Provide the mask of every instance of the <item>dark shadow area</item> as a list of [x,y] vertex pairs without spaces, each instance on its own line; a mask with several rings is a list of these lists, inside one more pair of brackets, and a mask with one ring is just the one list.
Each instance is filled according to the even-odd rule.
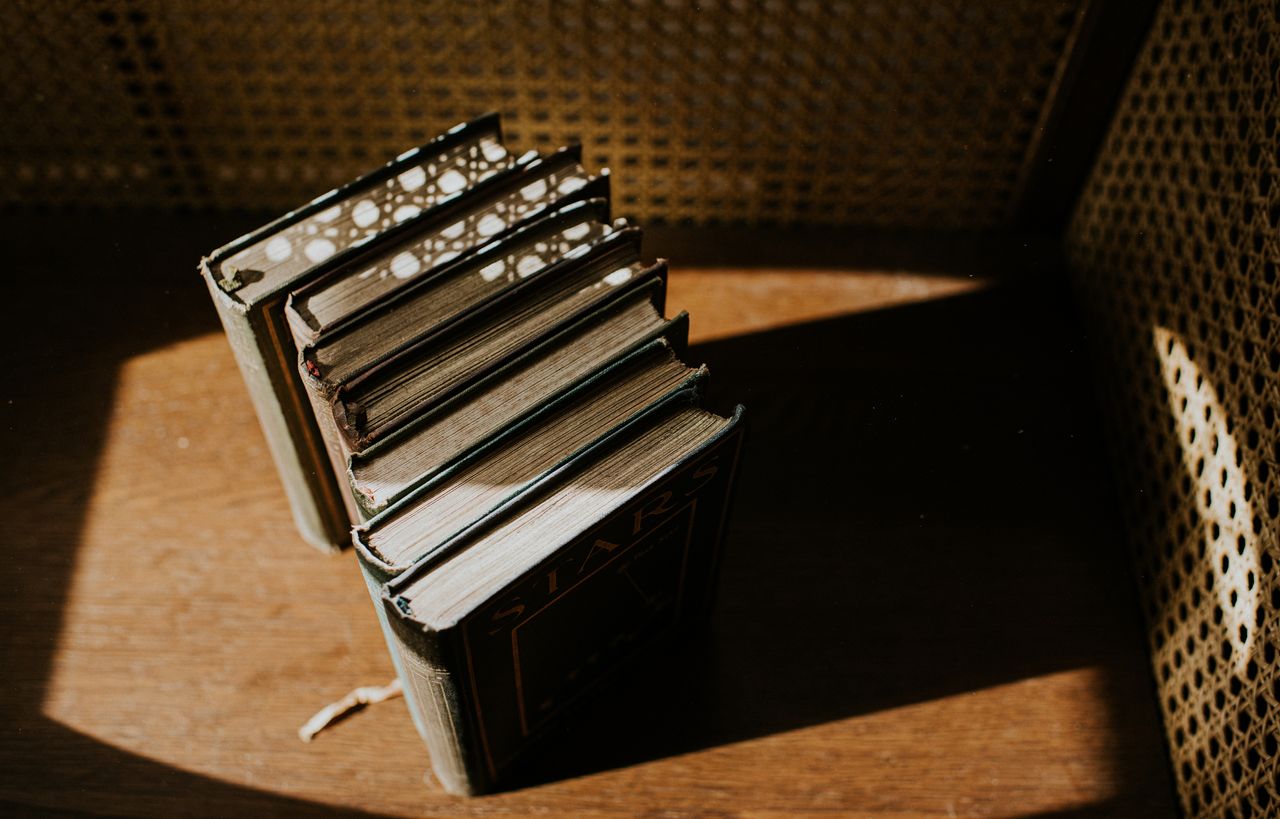
[[[104,743],[42,716],[41,708],[63,626],[63,607],[109,418],[119,366],[131,356],[218,328],[218,321],[194,267],[200,256],[253,224],[234,218],[196,220],[139,214],[136,219],[67,212],[45,216],[9,214],[0,248],[0,269],[5,269],[8,303],[0,343],[0,370],[6,377],[0,404],[4,468],[0,483],[0,508],[10,529],[0,567],[0,692],[0,811],[8,815],[72,811],[108,815],[351,815],[316,803],[289,798],[185,772]],[[246,423],[256,423],[246,404]]]
[[1172,791],[1135,600],[1085,366],[1082,336],[1069,317],[1064,291],[1008,286],[956,298],[784,328],[697,346],[689,358],[711,365],[713,400],[724,410],[736,399],[746,404],[750,424],[714,616],[706,633],[629,674],[622,688],[587,706],[575,729],[555,738],[528,782],[611,768],[1086,666],[1103,669],[1113,724],[1114,771],[1127,790],[1096,810],[1103,815],[1158,815],[1172,810]]

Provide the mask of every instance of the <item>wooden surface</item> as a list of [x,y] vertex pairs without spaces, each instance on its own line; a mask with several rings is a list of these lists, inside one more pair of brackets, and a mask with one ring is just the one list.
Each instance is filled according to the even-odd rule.
[[1065,319],[1056,289],[987,284],[979,277],[898,271],[692,269],[672,263],[670,308],[692,310],[695,360],[711,364],[715,399],[746,402],[752,423],[715,616],[662,663],[613,689],[545,750],[514,791],[468,801],[446,796],[424,777],[426,757],[401,700],[363,710],[306,746],[295,731],[317,708],[357,685],[386,682],[394,675],[352,554],[326,558],[297,537],[232,357],[193,269],[197,256],[250,224],[71,218],[75,242],[54,221],[25,216],[2,246],[11,291],[4,343],[4,511],[8,550],[0,575],[3,620],[0,808],[146,815],[365,812],[380,814],[725,812],[761,815],[840,811],[878,816],[1165,815],[1173,811],[1162,737],[1076,331]]

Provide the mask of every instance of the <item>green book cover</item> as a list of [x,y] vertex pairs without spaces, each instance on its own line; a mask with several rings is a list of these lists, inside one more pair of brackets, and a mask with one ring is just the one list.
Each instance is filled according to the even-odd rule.
[[320,197],[273,222],[217,250],[201,261],[200,269],[229,340],[283,484],[299,531],[307,541],[324,550],[338,550],[348,539],[350,520],[296,370],[297,352],[282,311],[290,290],[350,258],[371,241],[403,231],[414,219],[463,190],[510,167],[511,161],[502,145],[498,117],[489,116],[458,127],[418,149],[407,152],[376,171]]

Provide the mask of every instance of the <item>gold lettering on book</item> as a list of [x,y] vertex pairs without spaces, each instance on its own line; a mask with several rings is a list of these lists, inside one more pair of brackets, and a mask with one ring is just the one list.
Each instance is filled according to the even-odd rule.
[[715,463],[715,458],[710,461],[700,466],[691,473],[691,478],[698,481],[698,483],[685,492],[683,496],[688,497],[693,495],[697,492],[718,473],[718,467]]
[[634,515],[634,523],[633,534],[639,534],[643,529],[645,519],[649,517],[665,515],[673,511],[672,500],[674,494],[670,491],[665,491],[654,497],[651,502],[638,508]]
[[[496,624],[509,617],[519,618],[525,610],[525,605],[519,602],[520,598],[515,596],[511,601],[506,608],[501,609],[494,612],[491,618],[491,624]],[[502,630],[503,626],[499,625],[489,630],[489,635],[492,636]]]
[[491,637],[520,623],[526,614],[539,609],[551,600],[625,550],[622,546],[632,544],[669,519],[685,500],[696,495],[718,476],[720,452],[716,452],[700,463],[691,467],[675,478],[670,487],[619,511],[618,525],[630,528],[630,533],[618,532],[620,543],[598,537],[581,541],[565,553],[552,559],[552,563],[526,576],[502,603],[497,603],[488,617],[487,633]]
[[579,568],[577,574],[582,574],[591,560],[593,556],[600,552],[607,554],[611,554],[619,545],[602,539],[597,538],[593,544]]

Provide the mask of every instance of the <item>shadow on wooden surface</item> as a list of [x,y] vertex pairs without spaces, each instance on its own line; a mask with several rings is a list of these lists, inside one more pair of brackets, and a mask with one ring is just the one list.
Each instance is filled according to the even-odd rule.
[[[1065,318],[1059,292],[1008,287],[948,300],[796,326],[697,346],[690,355],[712,366],[713,397],[747,403],[751,425],[717,606],[705,632],[585,708],[573,727],[552,740],[523,783],[545,783],[1085,666],[1103,669],[1113,720],[1112,766],[1126,790],[1096,812],[1129,816],[1170,810],[1170,788],[1134,601],[1083,371],[1078,334]],[[4,619],[0,804],[16,809],[51,807],[131,813],[323,813],[325,806],[187,773],[97,741],[40,715],[42,699],[56,656],[65,592],[90,496],[119,363],[147,350],[217,328],[193,268],[196,257],[254,222],[232,219],[158,230],[146,217],[94,225],[88,216],[42,220],[4,247],[3,266],[18,272],[4,333],[4,513],[16,525],[0,575]]]
[[[1172,793],[1129,570],[1086,373],[1082,338],[1064,310],[1065,292],[1031,286],[1008,286],[938,301],[800,325],[693,347],[689,360],[710,364],[713,401],[746,403],[750,424],[716,608],[707,634],[686,642],[680,656],[631,673],[624,685],[585,709],[582,720],[528,776],[530,781],[610,768],[1082,667],[1100,668],[1111,707],[1114,771],[1127,790],[1094,811],[1106,815],[1152,815],[1170,811]],[[993,744],[1007,726],[992,724]]]

